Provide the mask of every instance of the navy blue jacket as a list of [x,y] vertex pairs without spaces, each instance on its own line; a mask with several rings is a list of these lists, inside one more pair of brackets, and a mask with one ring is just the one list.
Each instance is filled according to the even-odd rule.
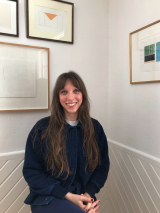
[[[61,199],[68,193],[71,185],[75,185],[77,190],[77,194],[80,194],[86,192],[95,198],[95,193],[98,193],[104,185],[108,175],[109,167],[108,146],[106,137],[103,128],[97,120],[93,119],[92,120],[94,127],[96,136],[96,140],[98,144],[100,152],[101,158],[101,165],[96,168],[92,173],[88,173],[88,167],[85,173],[86,154],[83,148],[83,130],[82,126],[80,122],[74,127],[66,123],[65,125],[67,137],[66,142],[66,152],[68,160],[70,170],[72,173],[67,179],[63,179],[67,176],[65,172],[58,178],[51,176],[51,171],[46,169],[45,160],[47,152],[46,139],[43,143],[43,151],[41,151],[41,138],[42,132],[48,125],[50,117],[46,117],[38,121],[32,129],[28,137],[26,145],[23,173],[24,177],[30,188],[30,193],[25,201],[26,204],[35,205],[45,205],[49,203],[54,197]],[[33,139],[34,141],[34,148],[33,145]]]

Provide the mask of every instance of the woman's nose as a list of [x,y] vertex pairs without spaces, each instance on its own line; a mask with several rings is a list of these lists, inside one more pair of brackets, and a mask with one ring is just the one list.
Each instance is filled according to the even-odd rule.
[[71,92],[67,94],[69,95],[67,96],[68,100],[73,100],[74,98],[74,93]]

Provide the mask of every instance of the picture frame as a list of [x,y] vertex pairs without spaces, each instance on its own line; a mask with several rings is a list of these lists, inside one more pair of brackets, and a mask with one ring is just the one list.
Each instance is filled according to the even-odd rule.
[[129,34],[130,40],[130,84],[146,83],[159,82],[160,82],[160,20],[157,21],[139,29]]
[[20,111],[43,110],[49,110],[49,102],[50,104],[49,95],[49,48],[43,47],[31,46],[19,44],[0,42],[0,111]]
[[46,0],[26,0],[26,4],[27,24],[27,38],[38,39],[57,42],[61,42],[66,43],[73,44],[74,12],[74,3],[64,1]]
[[19,13],[18,0],[0,0],[0,35],[5,35],[10,36],[19,37]]

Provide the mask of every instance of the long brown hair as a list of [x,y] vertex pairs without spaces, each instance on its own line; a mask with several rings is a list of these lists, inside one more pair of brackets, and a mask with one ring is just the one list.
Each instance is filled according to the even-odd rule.
[[90,105],[88,96],[86,88],[84,83],[78,74],[72,71],[64,73],[59,76],[54,87],[51,108],[51,115],[48,127],[47,128],[42,136],[42,141],[46,136],[48,142],[47,144],[48,152],[46,160],[47,169],[52,171],[52,176],[55,172],[57,175],[57,177],[61,176],[64,172],[68,172],[67,173],[66,179],[70,173],[72,174],[69,169],[69,166],[66,153],[66,143],[65,124],[65,117],[63,108],[59,100],[59,93],[64,87],[67,80],[71,81],[73,85],[81,91],[83,99],[82,103],[78,111],[78,119],[82,125],[83,131],[83,148],[87,156],[87,160],[85,170],[88,167],[89,172],[93,172],[100,162],[100,157],[98,143],[97,145],[94,128],[89,112],[90,110]]

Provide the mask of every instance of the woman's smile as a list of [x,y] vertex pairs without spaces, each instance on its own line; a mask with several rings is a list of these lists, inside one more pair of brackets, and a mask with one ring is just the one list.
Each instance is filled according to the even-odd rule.
[[65,103],[69,106],[75,106],[77,104],[75,103]]
[[65,118],[68,120],[77,120],[78,110],[82,103],[83,99],[82,94],[80,90],[74,86],[70,80],[67,80],[64,87],[59,93],[59,99],[60,103],[62,106],[64,110],[65,114]]

